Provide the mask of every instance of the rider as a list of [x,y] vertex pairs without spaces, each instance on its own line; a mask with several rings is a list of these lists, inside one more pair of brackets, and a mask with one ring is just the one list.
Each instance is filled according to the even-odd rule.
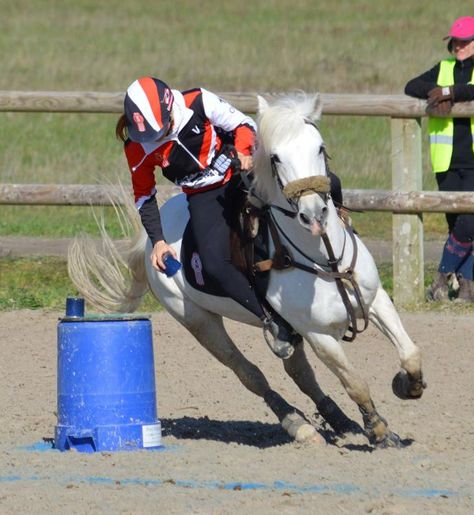
[[157,271],[165,271],[163,260],[167,253],[177,258],[175,251],[166,241],[162,229],[156,198],[155,167],[160,167],[165,177],[182,188],[187,197],[191,226],[202,264],[207,273],[217,281],[228,296],[250,311],[262,321],[267,341],[275,354],[284,360],[292,355],[297,337],[287,325],[265,310],[247,279],[231,262],[230,249],[230,225],[229,212],[241,182],[233,163],[234,154],[222,143],[229,137],[236,149],[241,171],[249,172],[253,165],[252,155],[256,128],[254,121],[214,94],[201,87],[181,92],[170,88],[161,80],[151,77],[141,77],[128,87],[124,102],[124,113],[117,122],[116,136],[124,142],[125,153],[131,173],[136,205],[143,225],[152,243],[151,264]]

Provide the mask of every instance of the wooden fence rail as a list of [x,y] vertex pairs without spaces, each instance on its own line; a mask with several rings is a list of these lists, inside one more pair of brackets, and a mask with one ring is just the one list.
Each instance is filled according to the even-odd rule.
[[[321,94],[324,115],[369,116],[385,116],[391,118],[392,164],[392,191],[375,191],[349,190],[344,193],[349,208],[393,212],[393,234],[394,298],[395,304],[410,304],[424,300],[424,269],[422,212],[473,212],[474,199],[472,193],[443,193],[422,191],[421,140],[421,118],[425,116],[426,102],[401,95]],[[0,112],[112,113],[122,113],[124,92],[53,92],[0,91]],[[98,204],[106,204],[109,200],[95,186],[19,185],[2,185],[0,189],[0,204],[26,203],[31,204],[90,204],[92,198],[96,198]],[[218,94],[244,112],[255,113],[257,108],[257,92],[223,92]],[[450,116],[463,117],[474,117],[474,102],[455,104]],[[267,99],[278,97],[282,93],[260,93]]]
[[[432,191],[400,192],[389,190],[345,189],[343,192],[345,205],[349,208],[355,210],[388,212],[406,214],[425,212],[455,213],[464,212],[474,213],[474,192],[444,192]],[[20,205],[105,206],[122,201],[122,190],[120,186],[91,185],[73,184],[68,185],[48,184],[0,184],[0,205]],[[161,203],[182,190],[178,186],[160,185],[157,192],[158,202]]]
[[[19,91],[0,91],[0,111],[9,112],[106,113],[122,113],[124,92],[79,92],[39,91],[35,92]],[[332,94],[320,93],[323,106],[323,113],[329,115],[380,116],[403,118],[415,118],[425,116],[426,102],[403,95],[386,95]],[[220,92],[219,95],[240,110],[249,113],[255,113],[257,109],[257,95],[259,94],[270,100],[282,95],[282,93],[232,92]],[[474,115],[474,102],[468,103],[456,104],[452,110],[452,114],[459,117],[469,117]]]

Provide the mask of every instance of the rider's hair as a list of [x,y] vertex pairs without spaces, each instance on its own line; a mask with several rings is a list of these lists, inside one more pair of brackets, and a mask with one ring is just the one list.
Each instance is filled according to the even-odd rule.
[[127,120],[125,114],[122,114],[117,121],[116,127],[115,130],[116,137],[122,141],[125,142],[128,137],[127,128],[126,130]]

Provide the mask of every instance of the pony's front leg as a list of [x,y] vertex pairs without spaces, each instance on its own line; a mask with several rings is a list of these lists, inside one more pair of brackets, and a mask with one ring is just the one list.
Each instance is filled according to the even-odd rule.
[[370,443],[379,448],[394,447],[401,447],[400,438],[388,428],[388,425],[385,419],[379,415],[370,396],[368,385],[362,378],[357,375],[353,367],[348,360],[339,342],[333,336],[314,333],[309,333],[306,337],[318,357],[339,379],[350,397],[358,406],[363,418],[364,428]]
[[408,335],[405,330],[398,314],[393,304],[388,295],[383,288],[379,287],[374,300],[370,307],[369,314],[370,319],[382,333],[388,337],[397,350],[399,354],[401,366],[401,371],[396,374],[392,382],[392,388],[395,395],[402,399],[417,399],[421,397],[427,385],[423,378],[421,362],[421,351],[413,342]]
[[292,439],[298,442],[305,442],[319,444],[325,444],[325,440],[297,409],[288,403],[284,398],[271,388],[262,371],[245,357],[236,346],[225,329],[221,316],[207,311],[195,303],[184,297],[176,287],[168,283],[166,289],[159,283],[154,283],[154,292],[171,315],[190,331],[200,344],[224,365],[233,371],[244,386],[250,391],[263,399],[279,420],[282,427]]
[[320,416],[328,423],[337,435],[343,435],[349,433],[359,434],[363,431],[359,424],[347,417],[334,400],[323,392],[307,359],[304,348],[304,341],[295,347],[295,349],[291,357],[283,361],[284,368],[286,372],[293,380],[302,392],[312,399]]

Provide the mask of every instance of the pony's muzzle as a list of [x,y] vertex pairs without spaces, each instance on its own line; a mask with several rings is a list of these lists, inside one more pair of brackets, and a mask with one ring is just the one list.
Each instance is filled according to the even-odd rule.
[[298,215],[298,220],[302,227],[309,231],[314,236],[318,236],[322,234],[325,229],[328,209],[325,205],[321,210],[319,217],[314,217],[303,211],[300,211]]

